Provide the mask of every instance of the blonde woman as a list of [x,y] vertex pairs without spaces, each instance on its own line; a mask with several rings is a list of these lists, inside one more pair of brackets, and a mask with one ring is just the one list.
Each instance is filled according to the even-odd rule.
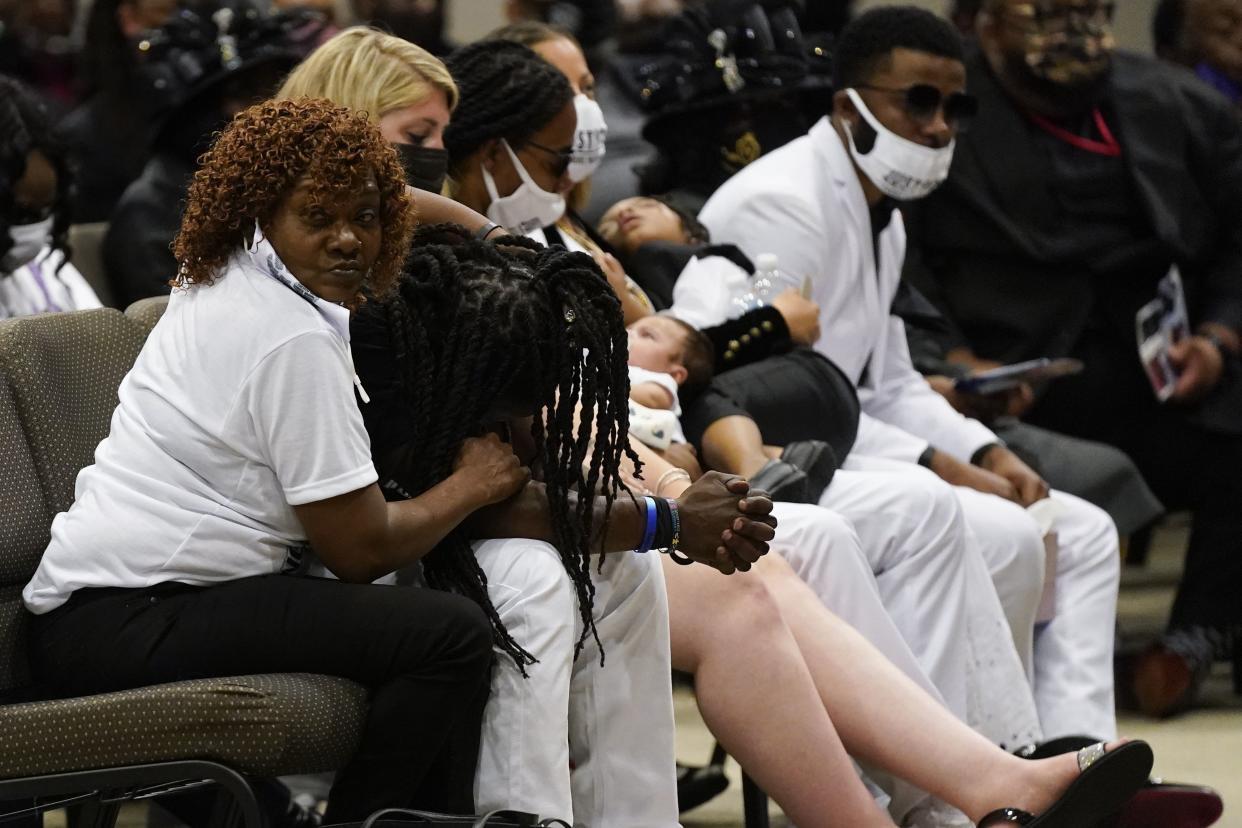
[[315,50],[286,79],[276,97],[280,99],[323,98],[366,114],[379,129],[382,137],[396,149],[411,187],[420,223],[454,222],[485,235],[498,228],[480,214],[440,195],[448,163],[442,136],[458,100],[458,89],[443,63],[432,54],[405,40],[369,27],[357,26],[343,30]]

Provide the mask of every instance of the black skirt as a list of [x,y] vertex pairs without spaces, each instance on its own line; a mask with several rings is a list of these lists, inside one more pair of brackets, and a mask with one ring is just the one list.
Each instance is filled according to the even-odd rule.
[[725,416],[744,415],[753,419],[761,431],[765,444],[781,446],[800,440],[821,440],[831,445],[839,462],[844,462],[856,439],[860,410],[857,394],[851,382],[833,363],[814,350],[800,347],[787,353],[744,365],[717,375],[705,391],[692,400],[683,400],[682,424],[688,441],[701,450],[702,435],[709,425]]

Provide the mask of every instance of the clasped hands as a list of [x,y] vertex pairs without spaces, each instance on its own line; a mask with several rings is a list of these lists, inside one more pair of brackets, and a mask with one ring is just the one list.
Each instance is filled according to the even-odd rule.
[[[678,497],[681,537],[679,551],[696,562],[711,566],[725,574],[749,570],[752,564],[769,551],[768,543],[774,538],[777,521],[772,514],[773,502],[765,493],[751,491],[746,479],[713,471],[705,473]],[[455,474],[465,474],[476,492],[479,507],[498,503],[519,493],[531,479],[530,469],[523,465],[510,446],[492,432],[482,437],[466,439],[453,466]]]

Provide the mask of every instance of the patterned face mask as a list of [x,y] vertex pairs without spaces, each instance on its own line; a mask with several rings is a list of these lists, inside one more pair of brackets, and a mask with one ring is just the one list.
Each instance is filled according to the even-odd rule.
[[603,112],[598,103],[580,92],[575,96],[574,101],[577,117],[577,125],[571,159],[568,168],[569,177],[576,183],[583,181],[590,177],[601,164],[606,153],[607,126]]
[[1022,32],[1025,41],[1023,52],[1024,63],[1031,75],[1052,84],[1070,87],[1090,84],[1108,71],[1115,42],[1111,28],[1114,4],[1102,2],[1068,3],[1045,0],[1039,3],[1021,3],[1007,8],[1004,13],[1004,20]]

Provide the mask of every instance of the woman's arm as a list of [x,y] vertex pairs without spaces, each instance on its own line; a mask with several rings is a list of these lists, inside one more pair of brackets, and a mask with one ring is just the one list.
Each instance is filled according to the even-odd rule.
[[493,434],[465,441],[451,476],[413,499],[388,503],[377,484],[331,498],[293,507],[317,556],[334,575],[347,582],[367,583],[417,561],[476,510],[509,499],[529,482],[530,474],[506,444]]
[[[773,503],[765,496],[747,496],[750,487],[743,479],[710,471],[692,486],[666,487],[665,495],[677,491],[682,523],[682,538],[680,550],[690,557],[727,573],[740,569],[744,571],[768,550],[768,543],[774,536],[776,521],[770,514]],[[555,542],[545,488],[537,483],[528,486],[516,497],[477,512],[466,521],[466,528],[473,538],[523,537]],[[595,525],[603,527],[595,547],[599,552],[614,552],[636,549],[640,544],[646,518],[645,501],[621,495],[614,503],[608,524],[603,521],[605,503],[602,497],[594,497]],[[655,456],[648,455],[663,469],[672,468]]]
[[[444,196],[413,188],[406,188],[412,194],[415,204],[418,223],[427,225],[442,223],[451,223],[460,225],[471,231],[476,231],[492,223],[489,219],[466,206]],[[501,235],[508,235],[507,231],[502,228],[488,234],[488,238],[495,238]]]
[[624,322],[629,325],[641,318],[652,315],[653,309],[641,294],[636,294],[642,289],[628,280],[622,265],[614,256],[608,253],[600,252],[592,254],[621,303]]

